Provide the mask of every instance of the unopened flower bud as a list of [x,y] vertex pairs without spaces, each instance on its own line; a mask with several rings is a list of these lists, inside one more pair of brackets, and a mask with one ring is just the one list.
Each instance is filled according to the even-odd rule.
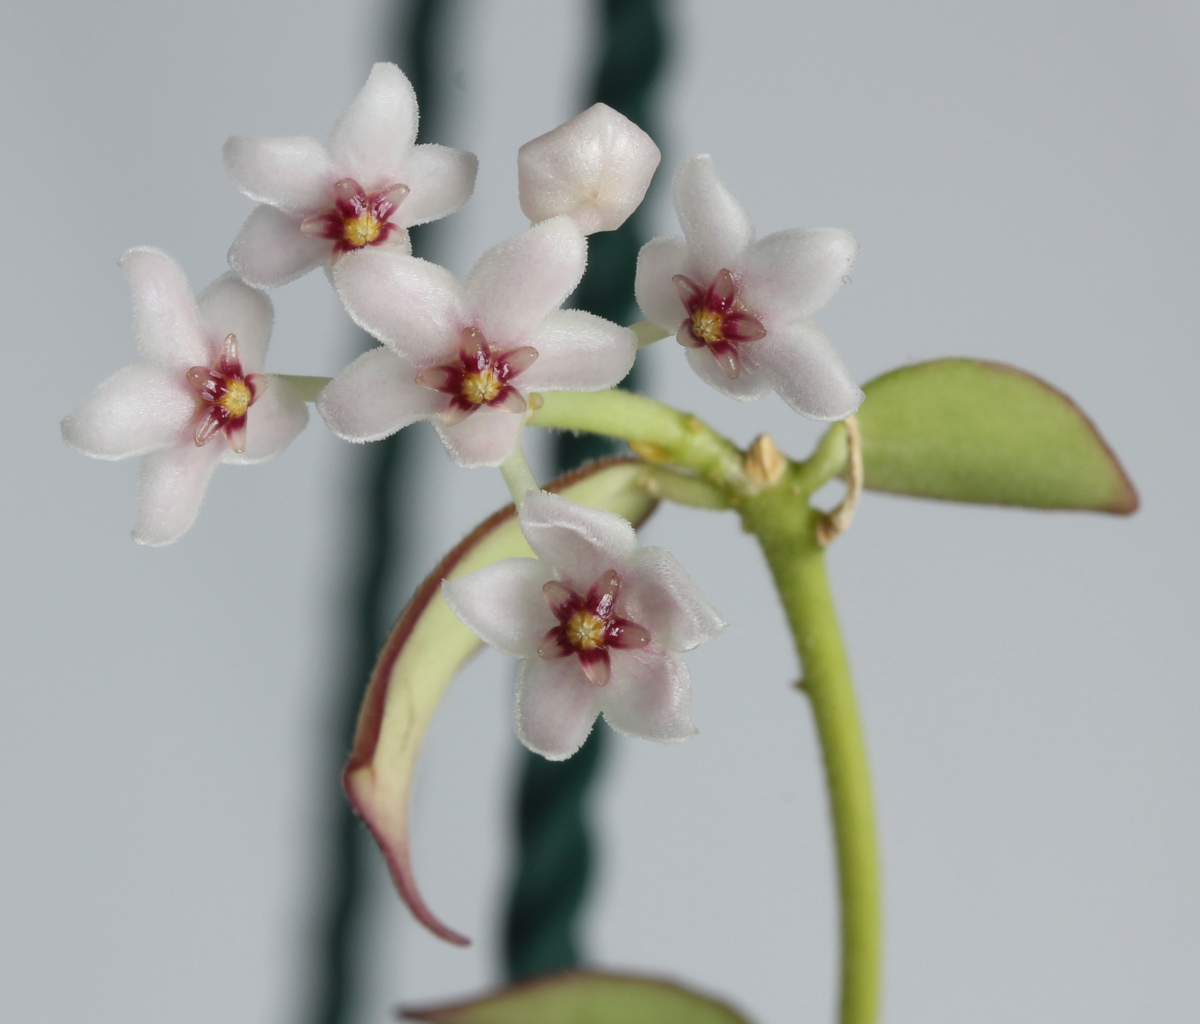
[[599,102],[557,128],[524,144],[518,152],[518,177],[521,208],[534,224],[563,213],[572,218],[585,234],[618,229],[642,201],[662,155],[649,135],[626,117],[605,104]]

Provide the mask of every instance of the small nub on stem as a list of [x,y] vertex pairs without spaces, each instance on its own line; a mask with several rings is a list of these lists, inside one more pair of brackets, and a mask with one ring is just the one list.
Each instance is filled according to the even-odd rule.
[[841,503],[834,509],[820,518],[817,524],[817,542],[822,547],[826,547],[851,525],[862,490],[864,477],[861,436],[856,417],[852,414],[843,421],[846,434],[847,454],[847,491]]

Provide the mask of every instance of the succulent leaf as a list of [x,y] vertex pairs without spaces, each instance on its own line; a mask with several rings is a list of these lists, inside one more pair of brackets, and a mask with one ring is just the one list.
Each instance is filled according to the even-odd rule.
[[725,1004],[668,981],[648,978],[573,971],[527,981],[480,1000],[438,1007],[404,1010],[407,1019],[440,1024],[748,1024],[745,1018]]
[[1129,514],[1138,508],[1138,496],[1123,468],[1090,419],[1068,396],[1035,376],[1008,365],[962,358],[948,358],[907,366],[879,377],[864,386],[867,398],[857,415],[862,437],[866,488],[938,499],[1054,509],[1074,509]]

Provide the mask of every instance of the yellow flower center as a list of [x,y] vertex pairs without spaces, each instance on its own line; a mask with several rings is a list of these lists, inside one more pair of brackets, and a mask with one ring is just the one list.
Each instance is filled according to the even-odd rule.
[[467,401],[475,405],[484,404],[495,399],[502,389],[503,384],[495,373],[489,369],[479,372],[466,374],[462,386],[462,397]]
[[371,244],[379,238],[383,225],[371,212],[366,211],[356,217],[346,220],[344,226],[344,240],[354,247],[361,247]]
[[565,625],[567,637],[572,646],[578,650],[592,650],[604,646],[605,634],[605,624],[603,619],[586,609],[581,609],[572,615]]
[[252,393],[246,382],[240,379],[227,380],[225,394],[220,398],[218,403],[235,419],[245,415],[253,399]]
[[701,307],[691,317],[693,333],[697,339],[711,345],[723,339],[722,329],[723,319],[722,314]]

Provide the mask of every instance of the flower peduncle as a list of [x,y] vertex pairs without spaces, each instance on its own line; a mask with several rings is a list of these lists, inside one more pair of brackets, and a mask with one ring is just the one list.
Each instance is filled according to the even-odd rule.
[[540,489],[535,476],[518,443],[507,459],[499,467],[516,507],[520,509],[527,494]]
[[530,423],[542,427],[591,432],[625,440],[647,461],[692,470],[716,485],[737,489],[744,485],[741,454],[737,447],[698,418],[651,399],[618,389],[588,393],[553,392],[539,395],[540,403],[531,403]]
[[314,403],[322,390],[331,382],[332,378],[320,376],[292,375],[281,374],[276,376],[290,384],[300,398],[307,403]]

